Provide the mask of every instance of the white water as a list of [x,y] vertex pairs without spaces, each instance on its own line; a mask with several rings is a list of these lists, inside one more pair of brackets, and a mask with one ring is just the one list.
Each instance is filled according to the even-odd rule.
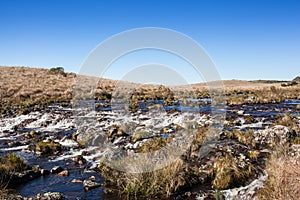
[[28,148],[28,145],[23,145],[25,146],[21,146],[6,148],[1,148],[0,151],[4,151],[2,152],[7,151],[13,151],[24,150]]

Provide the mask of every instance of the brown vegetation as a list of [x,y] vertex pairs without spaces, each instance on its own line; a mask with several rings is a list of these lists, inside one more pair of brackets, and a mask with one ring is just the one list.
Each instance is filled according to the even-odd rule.
[[277,200],[296,199],[300,199],[300,190],[299,192],[300,184],[300,164],[299,159],[294,157],[289,154],[289,147],[285,146],[281,146],[276,149],[272,154],[267,164],[267,169],[269,177],[263,189],[259,192],[258,197],[260,200],[279,199]]
[[[106,181],[107,186],[113,185],[113,186],[118,188],[120,193],[127,196],[130,199],[142,197],[158,197],[156,196],[165,197],[169,197],[181,187],[188,184],[189,180],[187,179],[186,172],[184,172],[184,164],[182,160],[178,159],[173,162],[173,163],[162,169],[154,171],[141,173],[137,173],[121,172],[114,170],[109,167],[105,165],[100,165],[100,170],[102,175]],[[143,163],[140,163],[140,168],[143,169]]]
[[[120,82],[107,79],[100,79],[93,77],[81,76],[77,76],[73,73],[67,73],[63,71],[63,68],[59,67],[48,69],[20,67],[0,67],[0,92],[1,112],[16,107],[24,109],[18,114],[24,114],[28,111],[24,108],[32,107],[38,105],[46,105],[52,102],[69,102],[75,97],[101,99],[107,101],[112,99],[122,101],[130,101],[129,109],[136,110],[138,101],[144,101],[148,99],[163,99],[168,104],[179,99],[183,100],[188,97],[199,98],[206,98],[210,97],[213,91],[209,91],[208,85],[224,86],[227,104],[260,103],[265,103],[280,102],[286,99],[300,99],[300,84],[294,84],[287,87],[281,87],[282,82],[270,81],[247,81],[233,80],[229,81],[195,84],[188,86],[184,86],[168,87],[160,85],[144,85],[125,82]],[[185,104],[192,103],[185,100]]]

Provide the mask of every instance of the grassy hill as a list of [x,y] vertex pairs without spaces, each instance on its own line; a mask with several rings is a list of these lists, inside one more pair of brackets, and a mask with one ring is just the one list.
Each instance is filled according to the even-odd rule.
[[297,77],[292,80],[299,83],[300,83],[300,76],[297,76]]
[[[29,107],[37,105],[47,105],[53,102],[69,102],[72,100],[75,82],[81,79],[82,83],[79,89],[75,87],[76,91],[80,91],[85,94],[95,88],[95,90],[93,98],[99,99],[110,100],[111,96],[115,91],[115,86],[119,83],[122,87],[122,91],[117,91],[126,94],[132,94],[132,102],[136,102],[140,100],[151,99],[156,99],[175,100],[178,95],[197,98],[209,97],[210,93],[207,89],[207,85],[215,84],[216,85],[224,85],[228,105],[229,104],[258,103],[279,102],[288,98],[300,99],[300,84],[283,87],[281,81],[254,81],[232,80],[227,80],[220,82],[202,83],[194,84],[187,86],[173,86],[169,88],[165,86],[153,85],[144,85],[125,82],[120,82],[108,79],[98,79],[94,77],[80,76],[73,73],[67,73],[58,68],[47,69],[23,67],[6,67],[0,67],[0,96],[1,110],[6,110],[15,107]],[[250,102],[245,101],[250,98],[255,99]],[[295,80],[299,80],[298,76]]]

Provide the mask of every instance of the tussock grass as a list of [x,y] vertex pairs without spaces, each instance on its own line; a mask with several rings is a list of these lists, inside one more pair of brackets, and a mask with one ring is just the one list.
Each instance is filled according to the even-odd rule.
[[263,200],[276,199],[280,200],[293,199],[300,199],[300,190],[299,192],[300,184],[300,161],[293,157],[288,154],[288,146],[280,146],[273,152],[267,164],[267,169],[269,177],[264,187],[258,194],[258,199]]
[[[186,174],[188,174],[184,170],[184,162],[180,159],[176,159],[173,163],[162,169],[154,171],[141,173],[132,173],[116,171],[105,165],[101,165],[100,169],[105,180],[107,185],[112,185],[117,188],[120,193],[126,195],[130,199],[142,197],[168,197],[170,196],[180,189],[180,187],[187,185],[188,181]],[[144,166],[140,166],[141,168]],[[143,163],[140,164],[143,165]]]
[[211,173],[213,180],[212,185],[213,183],[213,188],[218,190],[225,189],[229,188],[230,186],[239,185],[243,185],[255,172],[255,167],[251,164],[241,166],[241,161],[237,160],[234,156],[230,154],[226,154],[226,155],[218,159],[214,165],[213,169]]
[[47,142],[46,142],[40,141],[42,142],[38,142],[35,146],[35,150],[36,152],[40,152],[42,156],[43,155],[52,155],[57,153],[61,151],[62,149],[60,144],[53,141]]
[[225,135],[230,139],[237,139],[240,143],[254,147],[257,145],[257,141],[253,139],[253,137],[254,131],[252,130],[248,130],[245,132],[244,132],[236,129],[230,132],[226,132]]

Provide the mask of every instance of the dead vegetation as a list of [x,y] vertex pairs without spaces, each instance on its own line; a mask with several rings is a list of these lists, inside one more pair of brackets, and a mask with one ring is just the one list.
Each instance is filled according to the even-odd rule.
[[298,159],[290,155],[289,152],[290,150],[288,146],[280,146],[273,152],[270,158],[267,163],[267,169],[269,177],[263,189],[259,192],[258,197],[260,200],[279,199],[277,200],[296,199],[300,199],[300,193],[299,189],[300,187],[300,162],[298,157]]

